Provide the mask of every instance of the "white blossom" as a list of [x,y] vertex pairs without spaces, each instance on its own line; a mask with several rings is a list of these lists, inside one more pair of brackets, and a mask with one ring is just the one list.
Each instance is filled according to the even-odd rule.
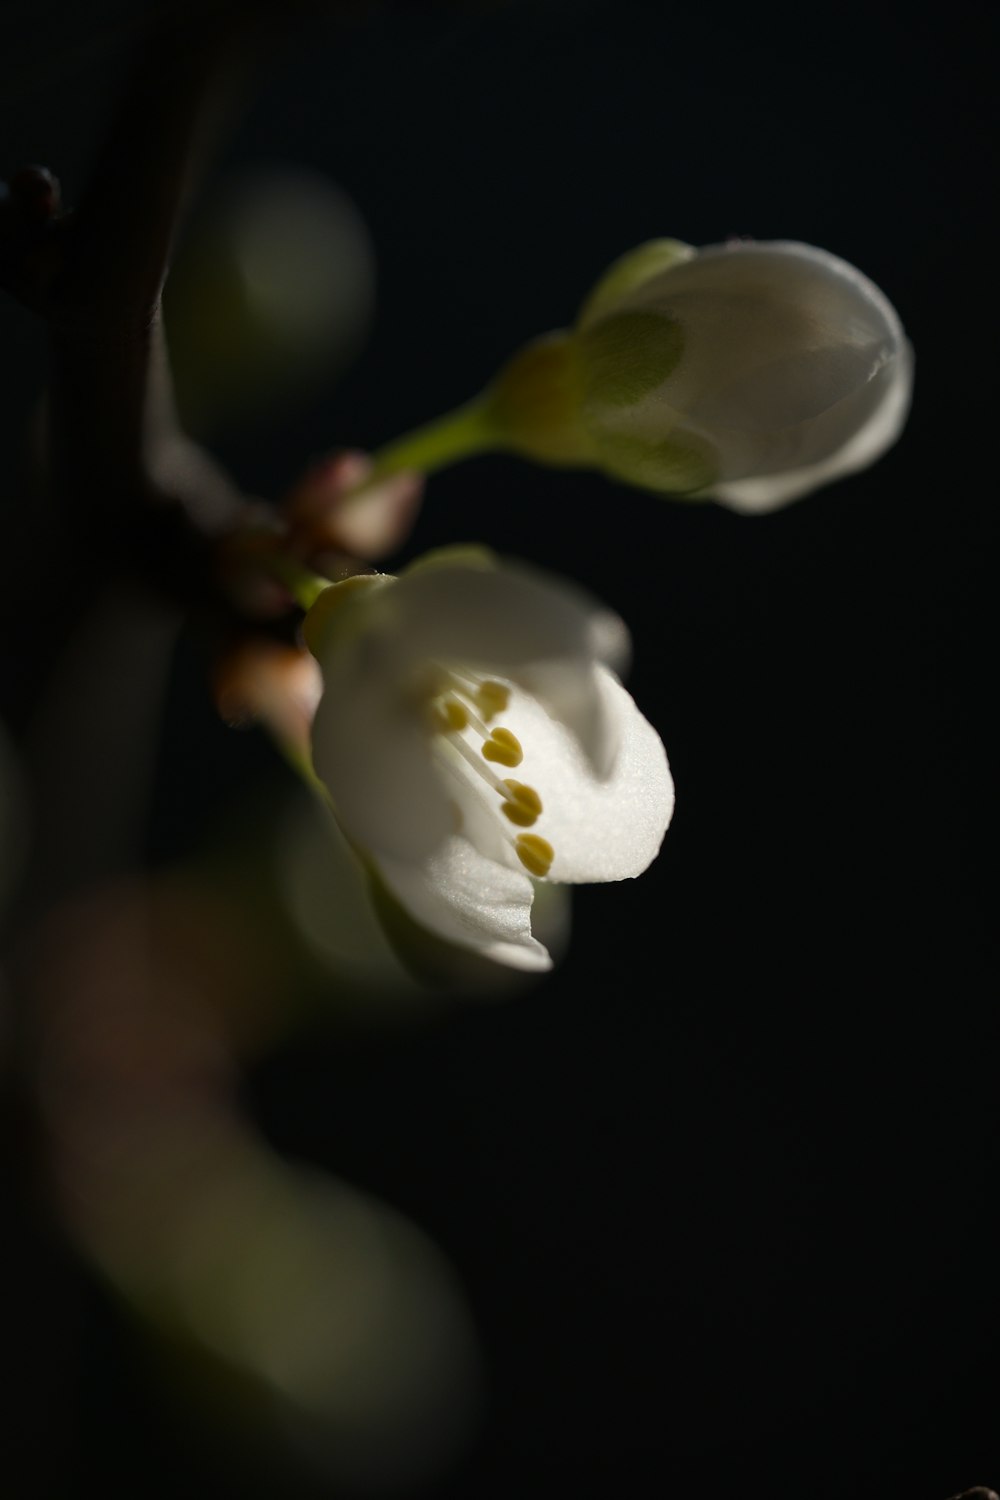
[[641,874],[656,856],[673,810],[673,786],[662,743],[617,678],[628,652],[628,634],[618,618],[564,582],[461,549],[450,549],[417,565],[398,579],[375,576],[335,585],[321,596],[307,620],[307,636],[323,668],[324,690],[313,727],[313,763],[348,837],[373,865],[387,888],[417,922],[449,941],[516,969],[542,970],[552,966],[549,954],[530,929],[536,881],[577,883],[619,880]]

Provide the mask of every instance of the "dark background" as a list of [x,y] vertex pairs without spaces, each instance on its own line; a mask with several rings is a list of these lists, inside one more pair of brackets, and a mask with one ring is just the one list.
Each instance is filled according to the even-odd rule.
[[[346,1040],[318,1030],[285,1042],[247,1081],[247,1105],[278,1148],[375,1191],[426,1229],[458,1267],[482,1336],[491,1390],[482,1436],[432,1500],[641,1493],[934,1500],[999,1478],[996,1021],[988,983],[985,816],[996,768],[985,720],[995,678],[987,638],[993,496],[995,243],[987,240],[992,42],[987,9],[958,4],[922,20],[913,11],[517,0],[493,7],[388,7],[344,36],[316,19],[274,61],[216,170],[260,162],[313,165],[348,189],[376,244],[380,294],[371,339],[350,373],[274,419],[220,434],[218,450],[255,492],[278,494],[310,456],[345,442],[369,447],[467,397],[525,337],[566,322],[602,268],[624,249],[661,234],[705,244],[732,234],[801,239],[836,251],[871,275],[897,306],[918,354],[914,410],[900,445],[872,470],[768,518],[664,502],[587,475],[547,473],[509,459],[478,460],[437,477],[407,553],[472,537],[575,577],[619,610],[634,634],[633,694],[666,743],[677,782],[677,814],[659,860],[639,883],[576,891],[570,954],[544,985],[507,1003],[459,1005],[413,1029]],[[75,1328],[74,1353],[55,1378],[34,1374],[11,1411],[62,1449],[56,1494],[221,1495],[250,1492],[160,1401],[131,1328],[55,1239],[29,1224],[16,1230],[15,1274],[47,1289],[49,1316]],[[78,193],[134,26],[127,6],[8,8],[0,128],[2,169],[42,159]],[[157,861],[192,850],[218,815],[281,775],[261,741],[217,726],[192,654],[181,654],[149,838]],[[27,313],[3,305],[3,449],[15,449],[44,378],[43,342]]]

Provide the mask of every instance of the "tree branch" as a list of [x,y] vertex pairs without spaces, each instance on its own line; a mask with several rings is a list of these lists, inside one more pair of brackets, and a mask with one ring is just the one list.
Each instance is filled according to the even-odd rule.
[[99,154],[88,189],[72,221],[70,254],[59,292],[64,319],[73,326],[97,316],[105,330],[126,334],[148,327],[157,309],[177,222],[188,191],[220,115],[220,94],[229,93],[240,69],[249,62],[274,18],[273,8],[244,4],[187,5],[165,16],[139,57]]
[[160,299],[178,219],[235,84],[280,25],[276,4],[204,2],[166,8],[147,40],[112,120],[78,211],[60,216],[57,184],[43,169],[29,168],[15,177],[0,204],[0,282],[49,324],[52,360],[45,442],[48,476],[58,511],[74,542],[104,560],[127,559],[133,569],[182,600],[207,599],[214,593],[214,539],[241,524],[249,504],[214,463],[179,432],[160,318]]

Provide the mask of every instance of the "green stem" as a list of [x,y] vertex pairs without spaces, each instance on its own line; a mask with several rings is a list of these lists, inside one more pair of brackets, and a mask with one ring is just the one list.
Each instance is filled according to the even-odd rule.
[[382,479],[406,470],[413,470],[426,475],[469,456],[490,450],[498,445],[497,436],[488,418],[486,404],[481,397],[453,411],[390,442],[374,454],[372,470],[357,493],[361,494]]
[[305,610],[309,610],[321,593],[331,586],[331,580],[308,570],[292,559],[281,553],[274,553],[266,559],[266,565],[276,580],[285,586],[299,605]]

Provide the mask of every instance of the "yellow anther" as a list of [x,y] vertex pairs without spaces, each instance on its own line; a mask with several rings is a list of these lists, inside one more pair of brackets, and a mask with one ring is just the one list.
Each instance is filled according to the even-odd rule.
[[510,699],[510,689],[504,685],[493,680],[485,680],[478,687],[473,695],[474,700],[484,719],[487,723],[498,714],[506,710]]
[[518,766],[523,758],[523,751],[517,738],[507,729],[500,727],[491,731],[489,739],[485,741],[482,747],[482,755],[486,760],[499,763],[512,768]]
[[432,709],[434,726],[437,731],[445,733],[459,732],[465,729],[469,723],[469,716],[467,710],[457,699],[450,697],[434,704]]
[[525,784],[509,779],[503,783],[508,790],[508,798],[502,803],[502,811],[509,820],[517,826],[525,828],[532,827],[543,810],[541,800],[535,789]]
[[451,729],[457,732],[465,729],[469,723],[469,713],[461,702],[454,698],[450,697],[444,701],[443,709]]
[[520,834],[515,841],[515,849],[521,862],[532,876],[543,877],[548,873],[554,858],[554,850],[546,840],[535,834]]

